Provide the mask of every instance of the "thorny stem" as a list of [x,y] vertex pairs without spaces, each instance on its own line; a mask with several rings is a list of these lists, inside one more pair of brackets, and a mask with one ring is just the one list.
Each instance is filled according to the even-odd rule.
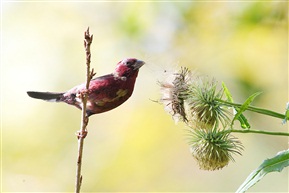
[[86,81],[86,91],[82,93],[81,92],[79,97],[80,97],[82,101],[82,108],[81,127],[80,131],[77,132],[78,144],[78,151],[77,166],[76,175],[75,192],[78,193],[80,192],[81,185],[82,181],[81,168],[82,164],[82,160],[83,150],[84,140],[87,134],[87,127],[89,119],[86,114],[86,106],[87,102],[89,85],[91,80],[95,74],[93,68],[90,72],[90,64],[91,60],[90,46],[92,42],[93,37],[94,36],[89,34],[89,28],[85,31],[84,36],[84,44],[86,55],[86,64],[87,68]]

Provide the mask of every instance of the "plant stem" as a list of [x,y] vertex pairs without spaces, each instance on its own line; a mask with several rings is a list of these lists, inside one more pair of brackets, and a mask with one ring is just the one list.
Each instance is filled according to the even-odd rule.
[[76,179],[76,183],[75,192],[78,193],[80,192],[81,185],[82,181],[81,168],[82,164],[82,160],[83,150],[84,140],[87,134],[87,129],[86,129],[88,122],[88,117],[86,117],[86,111],[87,95],[83,95],[82,97],[82,101],[83,105],[82,112],[81,130],[79,131],[77,135],[78,139],[78,153],[77,166]]
[[83,148],[84,144],[84,140],[87,134],[87,127],[89,119],[86,114],[86,106],[88,97],[88,93],[90,81],[94,75],[93,68],[90,72],[90,65],[91,59],[90,61],[91,55],[90,50],[90,46],[92,42],[93,36],[89,34],[89,28],[85,31],[84,37],[84,44],[86,55],[86,64],[87,68],[86,79],[86,91],[82,93],[79,93],[82,101],[82,110],[81,123],[81,127],[80,131],[77,132],[78,142],[78,151],[77,168],[76,173],[75,192],[77,193],[81,192],[80,191],[82,180],[81,170],[82,162]]
[[289,133],[281,132],[272,132],[260,130],[255,130],[247,129],[241,130],[233,129],[229,130],[231,129],[223,131],[225,132],[229,132],[242,133],[255,133],[259,134],[274,135],[285,136],[289,136]]
[[[247,110],[258,113],[274,117],[282,119],[285,119],[285,114],[281,114],[270,110],[260,108],[252,106],[248,106]],[[237,108],[242,106],[242,104],[239,104],[226,101],[221,100],[217,100],[220,102],[224,105],[230,107],[237,107]]]

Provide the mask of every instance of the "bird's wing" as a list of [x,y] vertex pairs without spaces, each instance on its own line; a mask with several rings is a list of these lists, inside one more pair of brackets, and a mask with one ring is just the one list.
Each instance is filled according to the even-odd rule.
[[[92,80],[91,80],[88,93],[87,108],[87,112],[92,114],[104,112],[112,109],[120,105],[130,97],[132,93],[132,88],[127,85],[128,81],[124,78],[119,77],[115,77],[112,73],[104,76],[98,77]],[[82,84],[75,87],[65,93],[65,102],[73,105],[81,109],[81,104],[82,102],[78,95],[86,90],[86,84]]]
[[114,75],[110,74],[108,75],[102,76],[92,80],[90,84],[89,91],[90,89],[89,98],[89,99],[95,103],[97,105],[103,105],[103,104],[108,102],[112,102],[123,96],[127,94],[127,92],[124,85],[125,85],[125,81],[119,78],[116,78]]

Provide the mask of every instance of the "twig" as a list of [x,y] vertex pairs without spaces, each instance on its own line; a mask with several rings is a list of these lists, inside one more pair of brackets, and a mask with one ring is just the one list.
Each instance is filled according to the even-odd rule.
[[86,80],[86,89],[84,92],[80,93],[79,92],[80,96],[79,96],[82,100],[82,108],[81,127],[80,131],[77,132],[78,144],[78,152],[77,167],[76,174],[75,193],[79,193],[80,191],[82,180],[81,170],[82,162],[83,148],[84,140],[87,135],[87,127],[89,119],[86,114],[86,107],[89,89],[90,80],[92,79],[95,74],[93,68],[90,72],[90,64],[91,60],[90,46],[92,42],[94,36],[89,34],[89,28],[85,31],[84,36],[84,44],[86,55],[86,65],[87,69]]

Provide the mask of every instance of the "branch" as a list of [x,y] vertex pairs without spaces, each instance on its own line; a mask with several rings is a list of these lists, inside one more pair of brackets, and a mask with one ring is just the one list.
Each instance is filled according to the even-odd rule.
[[[249,107],[245,110],[247,110],[258,113],[274,117],[282,119],[285,119],[286,118],[285,114],[278,113],[270,110],[260,108],[252,106],[247,106]],[[241,107],[242,105],[243,104],[239,104],[226,101],[222,100],[218,100],[224,105],[230,107]]]
[[89,34],[89,28],[85,31],[84,36],[84,44],[86,55],[86,65],[87,69],[86,78],[86,89],[84,92],[80,93],[80,97],[82,101],[82,108],[81,127],[80,131],[77,132],[78,144],[78,151],[77,168],[76,173],[75,192],[77,193],[81,192],[80,191],[82,180],[81,170],[84,140],[87,135],[87,127],[89,119],[87,115],[86,114],[86,107],[88,96],[89,89],[89,85],[91,80],[95,74],[93,68],[90,72],[90,64],[91,60],[90,46],[92,42],[93,37],[94,36]]
[[246,129],[242,130],[234,129],[230,129],[228,130],[222,131],[225,132],[232,133],[230,132],[240,133],[254,133],[261,134],[272,135],[285,136],[289,136],[289,133],[283,132],[273,132],[261,130],[256,130]]

